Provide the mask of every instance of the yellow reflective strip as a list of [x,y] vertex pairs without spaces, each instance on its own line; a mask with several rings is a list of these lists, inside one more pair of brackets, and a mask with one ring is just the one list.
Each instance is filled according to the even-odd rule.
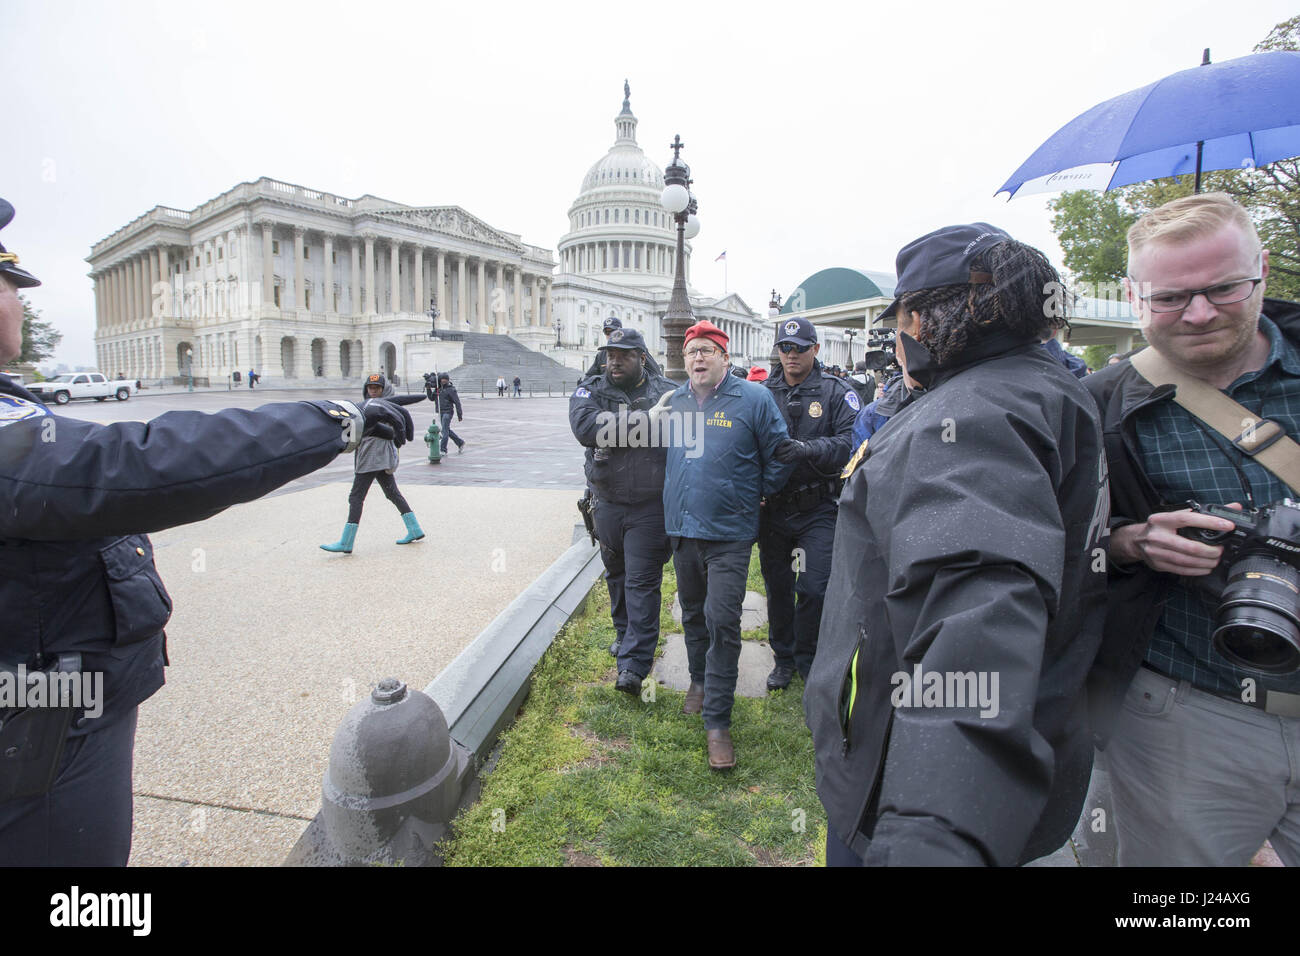
[[851,681],[851,687],[848,713],[846,722],[851,719],[854,710],[857,692],[857,673],[858,659],[860,652],[860,647],[855,650],[851,663],[850,677]]

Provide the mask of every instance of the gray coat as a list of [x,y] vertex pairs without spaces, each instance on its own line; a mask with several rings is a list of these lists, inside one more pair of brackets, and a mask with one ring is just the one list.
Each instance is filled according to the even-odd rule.
[[[398,449],[392,441],[376,437],[363,438],[355,452],[355,473],[376,472],[383,471],[391,474],[397,469],[399,461]],[[395,395],[395,389],[390,381],[386,381],[381,399],[392,399]],[[366,402],[360,404],[363,409]]]

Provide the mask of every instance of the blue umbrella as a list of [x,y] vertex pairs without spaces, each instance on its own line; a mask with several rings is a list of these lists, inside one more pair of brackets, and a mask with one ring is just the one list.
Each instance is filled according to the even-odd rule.
[[1207,49],[1203,65],[1184,70],[1104,102],[1075,118],[1050,137],[1007,181],[997,193],[1047,192],[1078,188],[1109,189],[1145,180],[1196,173],[1198,192],[1201,170],[1249,168],[1300,155],[1300,52],[1284,51],[1266,52],[1209,65]]

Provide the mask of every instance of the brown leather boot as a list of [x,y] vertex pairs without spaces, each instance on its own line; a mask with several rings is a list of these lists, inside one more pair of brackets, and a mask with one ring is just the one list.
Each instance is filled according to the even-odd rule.
[[715,770],[729,769],[737,765],[730,733],[728,728],[709,729],[706,734],[708,754],[708,761],[711,768]]
[[690,715],[701,714],[705,691],[704,684],[691,681],[685,696],[682,713]]

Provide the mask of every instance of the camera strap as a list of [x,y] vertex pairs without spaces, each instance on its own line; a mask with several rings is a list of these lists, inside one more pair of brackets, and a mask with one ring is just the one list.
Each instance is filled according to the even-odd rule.
[[1171,384],[1175,386],[1174,401],[1211,428],[1229,440],[1231,444],[1279,478],[1295,492],[1300,494],[1300,445],[1288,437],[1282,425],[1270,419],[1262,419],[1217,388],[1178,369],[1156,350],[1149,346],[1129,359],[1135,370],[1153,386]]

